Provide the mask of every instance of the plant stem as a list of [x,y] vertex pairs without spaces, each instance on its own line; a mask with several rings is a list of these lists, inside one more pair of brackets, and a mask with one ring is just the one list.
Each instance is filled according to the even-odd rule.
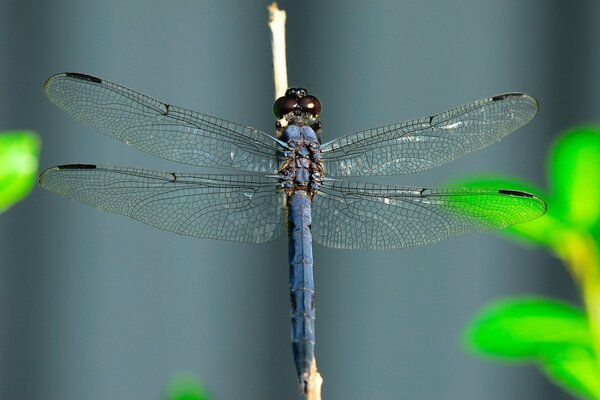
[[592,236],[586,233],[578,232],[571,232],[566,235],[554,249],[565,262],[573,276],[580,286],[592,337],[592,343],[597,359],[600,359],[600,258],[599,249],[595,241]]

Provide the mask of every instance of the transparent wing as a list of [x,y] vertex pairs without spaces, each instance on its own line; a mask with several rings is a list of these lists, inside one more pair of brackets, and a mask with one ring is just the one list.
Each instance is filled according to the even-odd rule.
[[283,195],[276,190],[276,183],[260,176],[206,175],[170,173],[131,168],[89,165],[60,166],[48,169],[40,175],[39,182],[42,187],[67,198],[81,202],[101,210],[124,215],[161,229],[185,235],[213,239],[257,243],[274,240],[281,234],[283,227]]
[[237,169],[246,171],[271,173],[277,170],[276,153],[278,149],[275,139],[261,131],[164,103],[129,89],[99,78],[75,73],[64,73],[50,77],[45,84],[45,91],[50,100],[76,119],[101,132],[147,153],[163,158],[184,163],[206,167]]
[[327,181],[313,199],[313,236],[318,243],[331,247],[349,249],[394,249],[418,245],[438,241],[451,236],[493,229],[497,229],[537,218],[545,213],[546,205],[542,200],[528,193],[509,190],[470,188],[430,189],[395,186],[388,186],[346,181]]
[[458,158],[465,154],[491,145],[530,121],[538,112],[538,105],[535,99],[527,95],[519,93],[509,93],[480,100],[428,117],[353,133],[322,145],[325,172],[330,176],[354,176],[399,174],[415,172],[431,168]]

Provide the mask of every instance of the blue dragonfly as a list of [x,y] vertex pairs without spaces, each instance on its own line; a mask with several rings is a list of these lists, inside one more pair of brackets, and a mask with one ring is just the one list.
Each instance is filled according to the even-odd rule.
[[39,184],[47,190],[102,210],[124,215],[164,230],[201,238],[253,243],[275,241],[286,229],[289,237],[291,316],[293,352],[301,391],[306,392],[315,348],[315,308],[312,241],[334,248],[347,249],[396,249],[438,241],[451,236],[500,228],[534,219],[545,214],[545,201],[529,193],[506,189],[460,188],[435,189],[354,182],[337,178],[412,173],[437,166],[494,143],[529,122],[538,112],[538,101],[523,93],[508,93],[472,102],[432,116],[356,132],[325,143],[321,141],[320,101],[302,88],[291,88],[274,103],[273,109],[277,122],[273,135],[248,127],[165,103],[103,79],[78,73],[62,73],[49,78],[45,84],[45,91],[50,100],[81,122],[142,151],[165,159],[197,166],[242,171],[227,175],[152,171],[144,169],[84,164],[61,165],[45,170],[39,177]]

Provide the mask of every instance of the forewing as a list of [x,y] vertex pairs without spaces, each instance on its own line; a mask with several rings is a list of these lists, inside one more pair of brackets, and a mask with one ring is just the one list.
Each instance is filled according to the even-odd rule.
[[39,178],[40,185],[50,191],[70,199],[78,201],[101,210],[124,215],[166,231],[203,238],[255,243],[265,242],[276,239],[283,230],[283,194],[276,190],[276,182],[260,176],[208,175],[172,173],[131,168],[89,165],[67,165],[47,169]]
[[538,103],[533,97],[520,93],[509,93],[472,102],[436,115],[358,132],[334,140],[322,146],[324,164],[326,173],[330,176],[356,176],[404,174],[428,169],[458,158],[467,153],[481,149],[498,141],[530,121],[538,112]]
[[276,154],[278,146],[274,138],[261,131],[182,108],[166,104],[147,96],[111,82],[87,75],[72,73],[64,73],[53,76],[46,81],[45,90],[50,100],[76,119],[101,132],[147,153],[163,158],[184,163],[206,167],[236,169],[248,171],[272,173],[277,170]]
[[349,249],[395,249],[435,242],[452,236],[500,228],[534,219],[545,213],[546,205],[542,200],[528,193],[509,190],[469,188],[429,189],[411,187],[391,186],[342,181],[326,181],[313,199],[313,236],[318,243],[331,247]]

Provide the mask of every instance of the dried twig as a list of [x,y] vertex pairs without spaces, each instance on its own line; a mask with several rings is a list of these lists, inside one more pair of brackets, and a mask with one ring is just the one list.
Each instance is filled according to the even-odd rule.
[[272,34],[272,44],[273,62],[275,89],[275,99],[276,99],[284,95],[288,87],[287,76],[286,51],[285,40],[285,32],[286,12],[279,9],[275,2],[268,6],[269,14],[269,24]]
[[317,370],[316,361],[314,357],[311,367],[306,397],[307,400],[321,400],[321,388],[323,381],[322,377]]

